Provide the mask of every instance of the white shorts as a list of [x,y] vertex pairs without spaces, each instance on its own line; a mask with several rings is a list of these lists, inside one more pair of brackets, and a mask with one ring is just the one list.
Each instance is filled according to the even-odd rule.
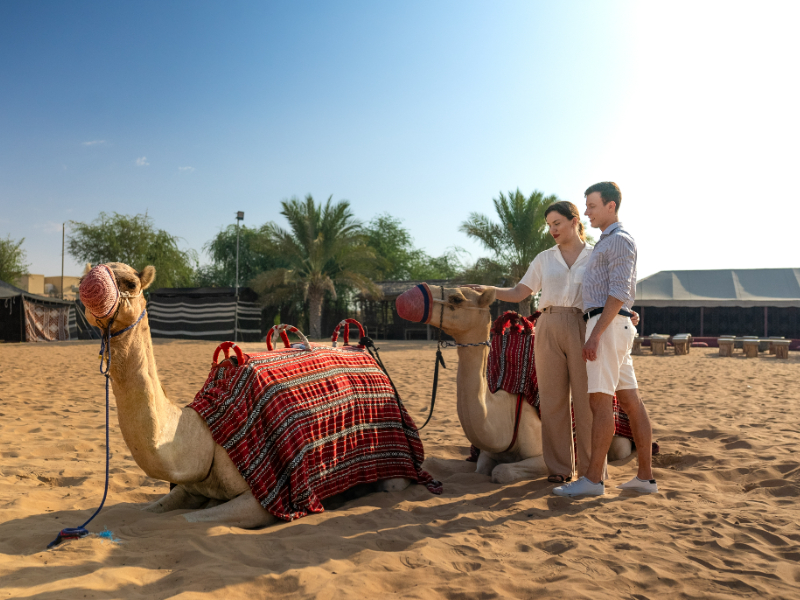
[[[619,390],[634,389],[638,388],[633,366],[631,351],[636,332],[635,328],[628,317],[618,314],[600,338],[596,360],[586,362],[588,378],[588,392],[612,395]],[[587,341],[601,315],[596,315],[588,320],[586,328],[586,339]]]

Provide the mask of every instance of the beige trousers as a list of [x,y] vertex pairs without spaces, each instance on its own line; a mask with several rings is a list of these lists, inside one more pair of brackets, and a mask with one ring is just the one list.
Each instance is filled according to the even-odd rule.
[[[589,400],[587,370],[582,356],[586,327],[581,309],[568,307],[547,307],[536,323],[535,336],[535,364],[539,390],[542,424],[543,457],[550,473],[568,476],[583,476],[588,468],[591,455],[592,413]],[[575,466],[576,452],[573,446],[571,407],[574,408],[577,440],[577,470]],[[607,479],[607,466],[603,467],[603,479]]]

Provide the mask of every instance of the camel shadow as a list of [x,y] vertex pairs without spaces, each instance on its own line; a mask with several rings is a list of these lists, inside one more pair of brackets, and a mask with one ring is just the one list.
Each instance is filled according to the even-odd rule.
[[[523,522],[545,522],[551,517],[580,512],[625,498],[607,496],[586,501],[549,496],[552,485],[541,479],[500,487],[486,482],[485,476],[475,475],[482,491],[477,494],[446,493],[430,504],[431,496],[423,486],[414,486],[402,492],[370,494],[342,504],[340,508],[258,530],[245,530],[206,523],[187,523],[180,515],[187,510],[161,515],[140,512],[139,505],[119,504],[107,507],[89,527],[94,532],[108,528],[123,541],[115,545],[95,537],[61,544],[48,554],[42,553],[61,527],[78,525],[88,517],[89,511],[64,511],[25,517],[0,524],[0,550],[3,554],[43,558],[44,564],[9,570],[0,581],[0,587],[38,587],[60,582],[57,590],[26,596],[46,600],[95,594],[98,589],[80,586],[65,588],[64,583],[71,579],[79,580],[100,569],[132,568],[149,573],[132,581],[120,581],[113,597],[167,598],[178,592],[206,592],[257,580],[266,592],[287,593],[287,585],[301,592],[303,587],[294,570],[352,560],[362,551],[400,553],[402,560],[415,560],[418,545],[433,540],[446,540],[463,532]],[[158,544],[165,536],[179,537],[182,543]],[[48,559],[57,564],[60,556],[69,557],[69,565],[47,565]],[[73,556],[104,556],[75,564]],[[532,507],[534,501],[541,506],[543,498],[547,508]],[[496,519],[486,519],[486,513],[497,513]]]

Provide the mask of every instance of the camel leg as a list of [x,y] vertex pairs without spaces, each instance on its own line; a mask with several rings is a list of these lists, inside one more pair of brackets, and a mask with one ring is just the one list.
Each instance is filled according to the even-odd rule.
[[278,519],[263,508],[253,495],[249,490],[235,498],[218,506],[182,515],[188,522],[212,522],[224,525],[249,529],[263,527],[275,523]]
[[191,494],[179,485],[174,488],[166,495],[154,502],[143,507],[142,510],[146,512],[150,512],[158,514],[183,509],[195,509],[200,507],[209,500],[202,496]]
[[490,457],[488,452],[482,451],[479,455],[476,464],[476,473],[485,475],[490,476],[497,463],[498,462]]
[[511,463],[503,463],[496,466],[492,471],[491,475],[493,483],[507,484],[518,480],[527,479],[534,479],[547,474],[548,471],[542,455]]
[[608,454],[608,461],[612,462],[617,460],[621,460],[628,457],[632,452],[632,446],[631,441],[627,438],[619,436],[614,436]]
[[398,492],[404,490],[411,485],[412,481],[407,478],[392,478],[379,481],[379,490],[385,492]]

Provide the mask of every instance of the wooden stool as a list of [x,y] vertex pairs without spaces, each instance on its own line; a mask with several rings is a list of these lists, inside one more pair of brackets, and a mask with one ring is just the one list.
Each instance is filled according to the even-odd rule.
[[788,359],[789,349],[792,340],[773,340],[772,343],[775,350],[775,354],[776,358],[781,359]]
[[691,338],[689,334],[678,334],[672,337],[672,343],[674,347],[676,355],[685,355],[689,354],[690,350]]
[[643,355],[642,346],[642,337],[637,335],[633,342],[632,352],[631,350],[632,355]]
[[743,339],[743,346],[744,354],[746,358],[753,358],[758,357],[759,349],[759,339]]
[[668,340],[668,336],[656,335],[651,335],[650,340],[651,348],[654,355],[666,355],[666,347]]
[[777,340],[782,340],[786,339],[782,336],[770,336],[768,339],[769,344],[769,348],[768,350],[770,355],[775,355],[776,353],[776,347],[774,342]]
[[722,356],[729,357],[733,355],[734,345],[734,340],[731,336],[731,338],[719,338],[718,341],[719,351],[719,355]]

